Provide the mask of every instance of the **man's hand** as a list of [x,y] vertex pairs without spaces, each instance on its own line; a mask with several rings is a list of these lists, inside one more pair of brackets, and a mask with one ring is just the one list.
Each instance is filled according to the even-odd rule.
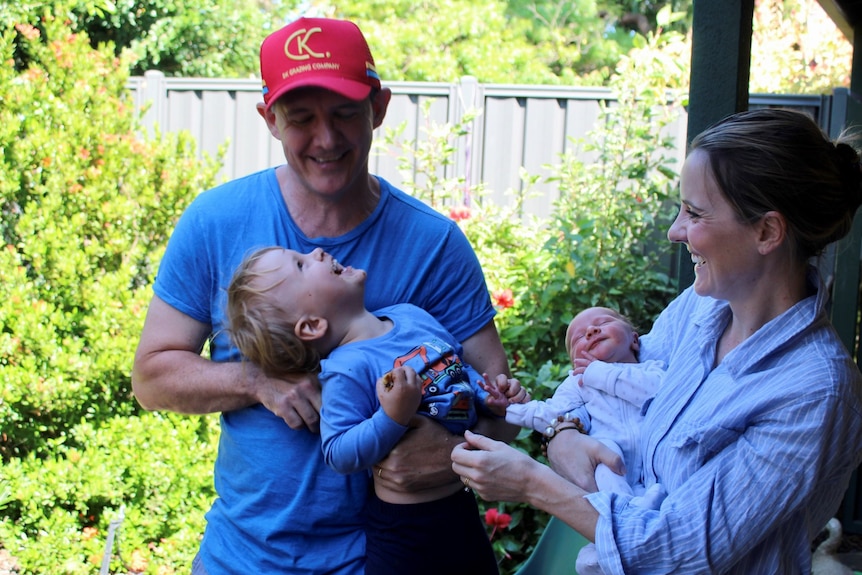
[[388,456],[377,464],[379,480],[383,482],[388,490],[403,492],[415,492],[444,485],[457,479],[451,468],[450,455],[453,447],[464,439],[462,437],[453,435],[441,425],[422,415],[414,415],[410,422],[410,428],[399,443],[390,452]]
[[312,373],[298,373],[287,379],[276,379],[267,377],[253,366],[246,364],[243,368],[256,370],[253,384],[257,392],[256,394],[261,404],[273,413],[284,420],[291,429],[301,429],[306,428],[314,433],[319,433],[321,398],[320,386],[316,374]]

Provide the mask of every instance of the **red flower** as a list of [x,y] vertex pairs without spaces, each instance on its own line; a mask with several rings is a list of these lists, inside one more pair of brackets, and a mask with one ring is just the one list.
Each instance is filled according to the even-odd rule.
[[495,530],[508,528],[511,522],[511,515],[506,513],[501,513],[495,508],[489,508],[485,514],[485,521],[488,526],[492,526]]
[[507,309],[514,306],[514,299],[512,290],[507,288],[508,289],[498,290],[494,291],[492,295],[494,306],[500,309]]
[[450,219],[457,222],[471,218],[471,212],[469,207],[465,206],[455,206],[450,209]]

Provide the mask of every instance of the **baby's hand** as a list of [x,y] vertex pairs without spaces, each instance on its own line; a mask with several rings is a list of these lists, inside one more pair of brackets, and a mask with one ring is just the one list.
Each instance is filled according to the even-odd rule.
[[[586,369],[592,362],[597,360],[594,356],[588,352],[583,352],[583,357],[578,357],[573,360],[573,368],[572,373],[575,375],[582,375]],[[579,380],[579,385],[583,387],[583,379]]]
[[483,373],[484,381],[478,383],[490,394],[486,399],[486,406],[494,413],[501,416],[505,415],[506,406],[515,403],[525,403],[530,400],[530,396],[517,379],[509,378],[504,374],[498,375],[494,381],[491,381],[487,373]]
[[385,413],[392,419],[405,427],[416,413],[421,401],[422,394],[421,381],[413,368],[402,366],[394,369],[377,380],[376,385],[377,396]]

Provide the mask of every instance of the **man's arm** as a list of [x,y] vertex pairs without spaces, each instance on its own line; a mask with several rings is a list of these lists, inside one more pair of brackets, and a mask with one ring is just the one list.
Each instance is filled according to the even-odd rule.
[[267,378],[250,362],[223,363],[211,361],[199,355],[212,329],[209,325],[197,321],[172,307],[155,295],[151,301],[135,357],[132,375],[133,392],[141,406],[149,410],[166,410],[189,414],[200,414],[235,410],[261,403],[295,429],[305,427],[317,431],[319,424],[320,392],[315,376],[305,374],[291,382]]

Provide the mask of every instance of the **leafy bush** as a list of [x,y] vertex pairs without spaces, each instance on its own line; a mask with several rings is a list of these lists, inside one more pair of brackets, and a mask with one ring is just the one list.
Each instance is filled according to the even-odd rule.
[[130,572],[166,574],[188,572],[204,528],[204,513],[214,498],[212,475],[217,419],[213,417],[189,417],[172,414],[146,413],[136,417],[116,416],[100,422],[98,427],[86,422],[71,430],[64,441],[55,441],[50,456],[42,458],[31,454],[24,458],[11,460],[3,467],[3,481],[15,486],[15,497],[4,510],[4,517],[0,524],[0,539],[27,572],[69,575],[94,572],[102,562],[110,523],[124,510],[124,521],[118,526],[111,550],[113,573]]
[[199,424],[141,416],[129,388],[131,365],[159,256],[179,214],[196,193],[214,182],[218,161],[199,160],[191,135],[141,135],[135,108],[128,100],[126,63],[106,49],[92,50],[84,36],[70,34],[65,24],[46,16],[38,29],[26,23],[6,29],[0,39],[0,158],[0,277],[0,454],[3,498],[2,543],[19,558],[24,573],[83,573],[84,551],[93,552],[96,541],[84,542],[82,529],[105,524],[104,511],[126,504],[129,516],[124,532],[131,541],[158,545],[161,538],[184,531],[187,514],[198,523],[201,515],[185,509],[207,493],[199,481],[211,482],[210,472],[184,480],[169,484],[172,474],[161,470],[168,461],[180,472],[196,466],[195,458],[212,453],[211,447],[188,454],[192,432]]

